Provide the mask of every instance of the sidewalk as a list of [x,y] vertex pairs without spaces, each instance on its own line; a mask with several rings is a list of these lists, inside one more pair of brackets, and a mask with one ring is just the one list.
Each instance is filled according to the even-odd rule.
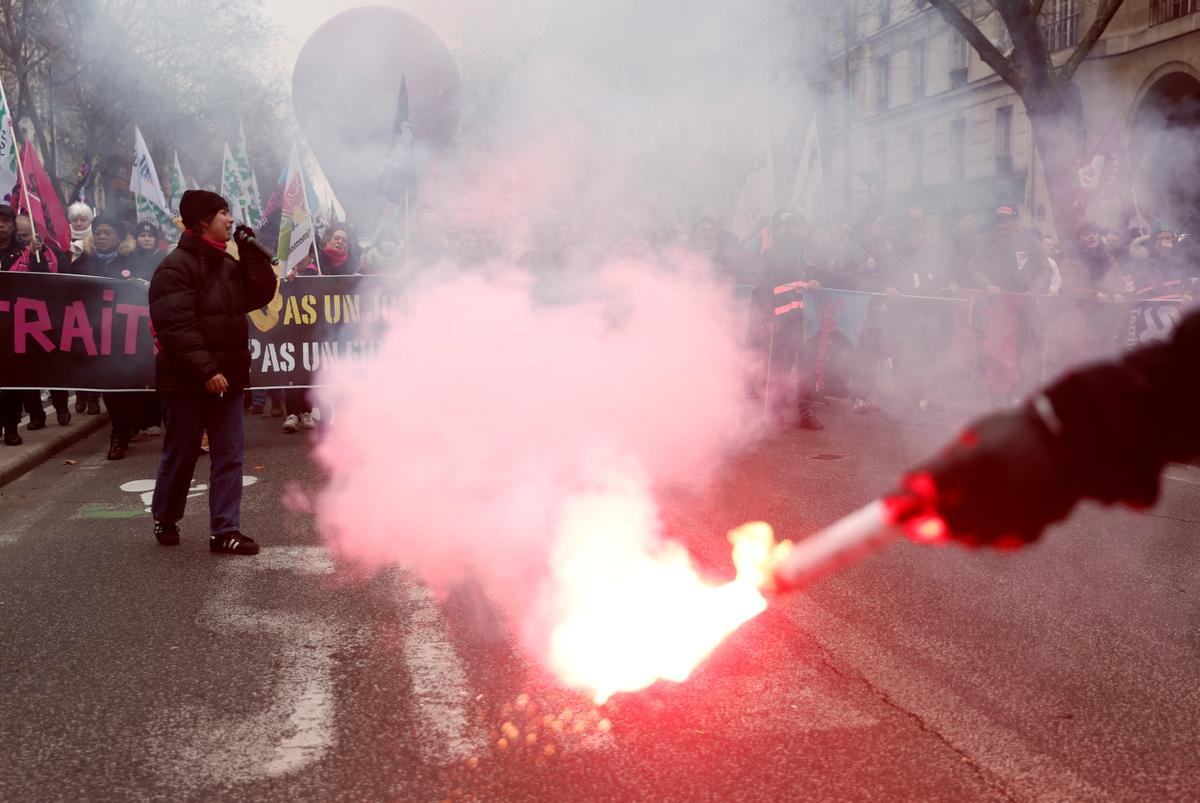
[[31,432],[27,430],[28,421],[22,424],[19,431],[24,443],[19,446],[6,446],[0,443],[0,486],[7,484],[31,470],[71,445],[108,426],[109,420],[107,413],[92,415],[74,412],[72,402],[72,420],[68,426],[60,426],[55,419],[55,410],[47,406],[47,426],[43,429]]

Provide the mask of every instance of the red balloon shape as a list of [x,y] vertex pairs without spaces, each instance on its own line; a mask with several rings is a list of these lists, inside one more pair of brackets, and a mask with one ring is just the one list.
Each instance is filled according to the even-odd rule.
[[418,176],[451,139],[458,124],[460,79],[456,64],[444,42],[427,24],[410,14],[394,9],[366,6],[335,15],[312,34],[299,54],[293,76],[293,103],[300,128],[357,231],[364,236],[372,235],[387,202],[382,182],[394,136],[402,76],[406,83],[416,171]]

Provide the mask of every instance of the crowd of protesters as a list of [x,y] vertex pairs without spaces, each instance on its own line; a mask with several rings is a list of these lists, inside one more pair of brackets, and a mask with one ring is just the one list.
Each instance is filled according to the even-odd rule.
[[[1073,241],[1060,244],[1052,234],[1022,224],[1016,207],[1000,204],[987,215],[968,211],[952,221],[929,216],[919,206],[833,227],[816,226],[794,211],[780,211],[761,219],[742,240],[712,216],[700,216],[688,226],[624,222],[579,230],[565,218],[531,226],[494,227],[461,210],[450,215],[426,203],[413,208],[409,221],[380,226],[366,245],[348,223],[322,221],[311,257],[283,277],[287,282],[315,276],[380,275],[407,278],[442,263],[470,269],[499,261],[544,276],[561,275],[614,258],[650,259],[664,265],[685,254],[709,264],[716,279],[753,289],[751,344],[764,360],[752,387],[777,421],[814,429],[822,427],[813,410],[828,389],[814,379],[818,356],[803,327],[804,291],[825,288],[878,294],[887,313],[871,317],[858,338],[841,390],[856,413],[875,411],[880,377],[888,365],[901,403],[925,411],[933,396],[960,393],[967,384],[989,404],[1010,402],[1045,378],[1049,347],[1030,303],[987,305],[988,297],[1057,298],[1062,363],[1111,353],[1118,330],[1097,323],[1097,305],[1155,299],[1191,300],[1200,263],[1194,242],[1163,222],[1119,232],[1084,221],[1075,228]],[[0,269],[36,270],[148,281],[173,244],[151,223],[126,221],[76,202],[67,209],[72,242],[61,251],[33,237],[28,222],[0,205]],[[887,299],[904,297],[972,299],[970,328],[1004,327],[1022,361],[1038,353],[1040,366],[1005,371],[983,343],[965,370],[949,377],[946,332],[937,322]],[[113,425],[109,458],[120,459],[134,439],[161,434],[161,408],[154,392],[102,394]],[[317,428],[310,391],[298,388],[247,392],[248,413],[281,418],[285,433]],[[20,444],[17,426],[23,406],[34,430],[46,425],[41,396],[37,391],[0,392],[5,443]],[[77,392],[75,413],[99,415],[101,393]],[[66,390],[48,394],[60,425],[71,423]],[[277,232],[275,220],[265,224],[260,240],[270,243]]]

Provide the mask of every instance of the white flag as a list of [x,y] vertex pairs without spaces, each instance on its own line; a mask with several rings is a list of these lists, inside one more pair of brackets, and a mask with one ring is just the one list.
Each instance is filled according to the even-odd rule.
[[823,223],[825,218],[824,175],[817,128],[815,118],[810,124],[801,155],[800,162],[792,193],[791,208],[801,213],[811,223]]
[[242,181],[236,160],[232,153],[229,144],[225,143],[224,147],[220,194],[229,202],[231,214],[239,224],[249,224],[252,219],[250,209],[252,205],[249,193]]
[[775,206],[775,169],[769,131],[764,124],[757,133],[754,143],[753,160],[739,197],[730,229],[741,241],[755,231],[759,222],[773,213]]
[[167,210],[167,203],[152,160],[142,134],[135,125],[135,144],[129,188],[132,193],[141,196],[162,209]]
[[11,116],[2,84],[0,84],[0,202],[8,203],[12,200],[5,197],[12,193],[18,183],[17,152],[16,140]]
[[135,145],[130,178],[130,190],[135,196],[137,220],[152,222],[165,232],[173,230],[172,219],[154,164],[140,130],[135,125]]
[[282,271],[286,273],[300,264],[309,256],[314,241],[313,222],[312,216],[308,203],[304,177],[296,144],[294,142],[289,159],[287,174],[285,179],[277,254],[282,263]]
[[248,208],[249,224],[254,227],[261,225],[262,209],[262,202],[257,189],[257,184],[249,162],[247,143],[243,124],[239,120],[239,135],[235,154],[234,154],[240,182]]
[[171,179],[170,191],[171,195],[170,202],[170,209],[174,212],[178,211],[183,192],[187,189],[187,183],[178,159],[178,154],[176,150],[174,157]]

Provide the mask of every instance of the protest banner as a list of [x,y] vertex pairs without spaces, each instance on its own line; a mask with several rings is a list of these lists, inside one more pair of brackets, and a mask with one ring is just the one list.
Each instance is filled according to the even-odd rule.
[[[0,272],[0,387],[12,389],[67,389],[100,391],[141,390],[154,388],[155,345],[149,315],[147,282],[68,275]],[[317,387],[321,368],[358,359],[368,359],[375,351],[384,326],[402,311],[403,300],[399,285],[383,277],[311,277],[283,283],[272,305],[250,314],[251,388]]]

